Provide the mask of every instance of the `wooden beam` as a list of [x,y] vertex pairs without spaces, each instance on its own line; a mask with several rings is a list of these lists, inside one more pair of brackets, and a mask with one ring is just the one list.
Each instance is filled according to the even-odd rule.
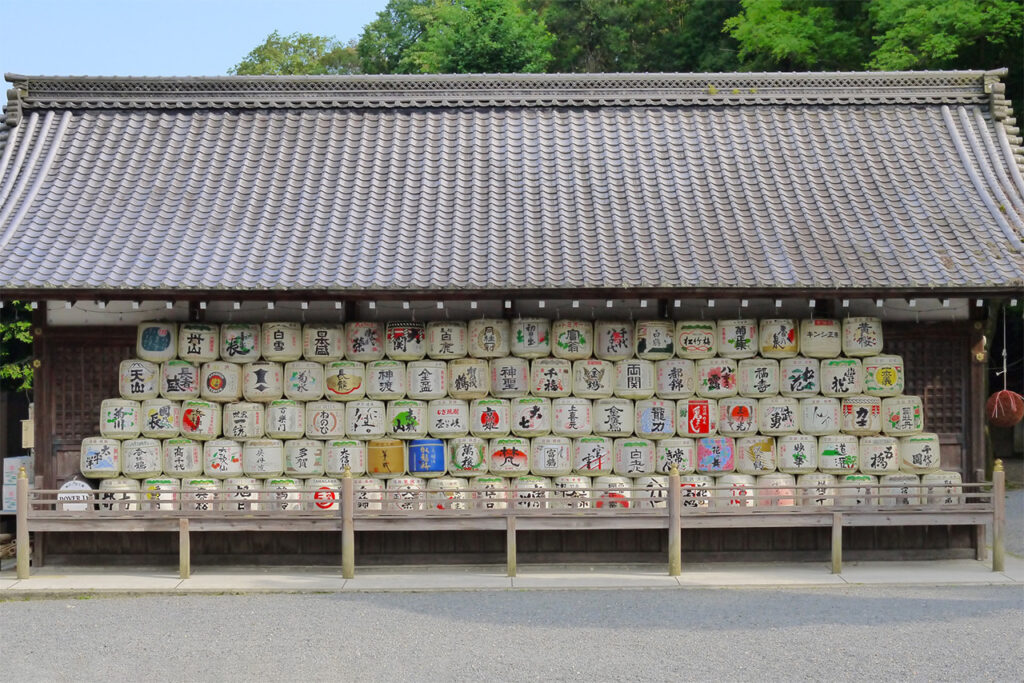
[[17,578],[21,580],[30,578],[30,551],[28,517],[29,498],[28,493],[29,484],[25,467],[20,467],[16,484],[16,556]]
[[833,513],[832,530],[832,542],[831,547],[832,559],[831,570],[832,574],[840,574],[842,571],[842,540],[843,518],[842,513]]
[[506,518],[506,554],[507,576],[514,577],[517,575],[517,557],[516,518],[510,513]]
[[354,484],[350,469],[346,466],[342,480],[342,493],[341,497],[342,519],[342,570],[343,578],[348,579],[354,578],[355,568],[354,512]]
[[182,580],[190,578],[191,559],[190,554],[190,545],[189,522],[189,518],[179,518],[179,575]]
[[681,508],[681,494],[680,477],[677,466],[673,463],[669,477],[668,506],[669,523],[668,530],[668,550],[669,554],[668,569],[670,576],[679,576],[681,572],[681,522],[680,518]]
[[995,461],[993,476],[993,541],[992,568],[995,573],[1005,570],[1005,473],[1001,459]]

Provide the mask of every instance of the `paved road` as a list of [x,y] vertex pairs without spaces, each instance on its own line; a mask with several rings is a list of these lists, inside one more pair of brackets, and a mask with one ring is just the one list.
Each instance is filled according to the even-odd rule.
[[603,591],[201,596],[37,600],[0,603],[4,678],[11,681],[92,680],[210,681],[299,680],[326,677],[364,681],[485,680],[666,680],[689,678],[735,681],[794,680],[1023,680],[1021,648],[1024,643],[1024,590],[1020,586],[948,587],[921,588],[853,587],[818,589],[723,589]]

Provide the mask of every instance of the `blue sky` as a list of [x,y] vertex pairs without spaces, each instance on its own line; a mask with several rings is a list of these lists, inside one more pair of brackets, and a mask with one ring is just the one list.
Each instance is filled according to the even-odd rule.
[[275,29],[284,34],[304,32],[335,36],[342,40],[354,39],[386,4],[386,0],[0,0],[0,72],[34,75],[113,75],[158,76],[223,75]]

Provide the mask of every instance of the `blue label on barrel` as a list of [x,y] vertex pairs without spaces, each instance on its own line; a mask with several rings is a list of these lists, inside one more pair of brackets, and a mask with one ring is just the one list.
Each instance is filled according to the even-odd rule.
[[141,346],[144,350],[152,352],[160,352],[166,350],[170,346],[171,338],[170,332],[167,328],[155,327],[149,327],[142,330],[141,342]]
[[440,439],[430,439],[428,440],[412,440],[409,444],[409,470],[411,474],[418,473],[441,472],[445,471],[444,445]]

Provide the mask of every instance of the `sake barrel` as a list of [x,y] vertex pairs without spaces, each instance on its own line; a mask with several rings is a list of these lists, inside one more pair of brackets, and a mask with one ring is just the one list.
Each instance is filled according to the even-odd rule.
[[465,510],[469,509],[470,494],[468,480],[451,477],[439,477],[431,479],[427,482],[427,500],[430,508],[441,510]]
[[613,396],[615,377],[614,365],[609,361],[593,359],[573,361],[572,378],[572,385],[573,393],[576,397],[590,399],[607,398]]
[[595,476],[592,481],[594,490],[593,495],[595,508],[609,509],[630,508],[630,501],[632,497],[632,490],[635,481],[627,476]]
[[82,440],[80,452],[80,470],[83,475],[89,478],[113,478],[121,476],[121,442],[116,439],[101,437],[88,437]]
[[[447,438],[464,436],[468,433],[471,423],[471,415],[467,402],[460,399],[435,399],[428,402],[427,411],[428,431],[434,438]],[[508,414],[506,409],[505,420],[507,432]],[[496,405],[494,410],[498,410]],[[501,400],[491,399],[495,401]]]
[[282,364],[269,361],[256,361],[245,365],[242,370],[243,386],[243,395],[246,401],[255,402],[269,402],[281,399],[284,394],[284,373]]
[[164,398],[172,400],[181,400],[199,397],[200,391],[200,372],[198,367],[187,361],[179,360],[170,360],[161,364],[160,395]]
[[572,378],[573,370],[571,361],[558,358],[543,358],[533,360],[531,366],[530,392],[535,396],[551,398],[569,396],[572,392]]
[[738,391],[741,396],[753,398],[763,398],[777,395],[780,390],[780,367],[778,361],[769,358],[740,359],[738,366]]
[[186,438],[166,439],[163,443],[163,471],[165,475],[179,477],[197,477],[202,475],[203,467],[202,444],[197,441]]
[[615,439],[614,446],[614,471],[616,475],[633,477],[654,474],[656,465],[656,453],[654,443],[650,440],[632,437]]
[[140,359],[130,359],[121,362],[119,366],[119,393],[123,399],[140,401],[157,397],[159,393],[160,365]]
[[222,360],[243,364],[258,361],[261,356],[261,334],[260,325],[255,323],[222,323],[220,331],[220,356]]
[[367,472],[373,476],[384,479],[399,477],[406,473],[406,450],[404,441],[393,439],[374,439],[367,442]]
[[222,408],[216,403],[197,399],[184,401],[181,408],[181,418],[180,431],[182,436],[200,441],[204,441],[216,438],[221,435],[221,428]]
[[366,397],[375,400],[395,400],[404,398],[406,394],[406,369],[403,362],[391,360],[379,360],[366,362]]
[[285,466],[283,441],[275,439],[256,439],[247,441],[243,445],[243,470],[246,476],[258,479],[264,479],[281,476]]
[[551,352],[554,357],[569,360],[579,360],[589,358],[593,355],[594,348],[593,339],[593,325],[590,321],[559,319],[552,322],[552,337]]
[[881,432],[881,399],[876,397],[860,395],[858,396],[849,396],[842,398],[841,407],[841,431],[847,434],[862,436],[877,434]]
[[460,358],[449,362],[449,385],[448,392],[451,397],[466,400],[487,397],[490,387],[489,366],[486,360],[478,358]]
[[510,350],[513,356],[526,359],[545,357],[551,354],[551,325],[549,320],[542,318],[519,318],[511,322]]
[[732,472],[735,467],[735,443],[733,438],[720,436],[716,437],[704,437],[697,440],[697,456],[696,469],[698,473],[717,474]]
[[547,436],[551,430],[551,404],[549,399],[533,396],[510,400],[511,413],[512,417],[511,430],[514,435],[520,437],[528,437]]
[[837,482],[834,474],[816,472],[814,473],[800,474],[797,478],[798,497],[802,506],[834,506],[835,487]]
[[446,398],[448,388],[448,371],[446,362],[435,360],[420,360],[407,363],[406,368],[406,390],[409,398],[417,400],[429,400]]
[[711,498],[711,489],[714,485],[714,478],[708,475],[693,474],[680,476],[681,507],[685,509],[708,509]]
[[415,361],[423,359],[426,354],[426,328],[424,323],[407,321],[394,321],[386,323],[385,327],[384,348],[385,353],[388,358],[397,361]]
[[344,477],[346,466],[352,476],[358,476],[364,474],[367,468],[367,461],[366,442],[352,439],[332,439],[325,442],[325,454],[324,458],[325,474],[329,477]]
[[901,356],[889,355],[878,355],[863,358],[862,362],[864,370],[864,393],[873,396],[885,398],[902,394],[904,390],[904,364]]
[[515,398],[528,395],[530,391],[530,372],[529,363],[526,359],[512,356],[490,360],[490,392],[492,396],[503,398]]
[[182,478],[181,489],[181,501],[182,509],[193,511],[209,511],[218,509],[219,505],[216,499],[216,493],[222,489],[221,481],[212,478],[198,477]]
[[714,399],[689,398],[677,401],[677,431],[680,436],[695,437],[710,436],[717,433],[719,410],[717,403]]
[[959,472],[939,471],[921,475],[921,483],[925,488],[925,494],[923,502],[930,505],[957,505],[961,503],[962,489],[962,478]]
[[634,325],[628,321],[619,321],[599,320],[594,323],[594,355],[599,359],[611,362],[628,359],[633,356],[635,344],[634,337]]
[[470,436],[453,438],[448,441],[448,473],[453,476],[466,477],[472,477],[484,474],[488,471],[486,454],[488,442],[482,438]]
[[839,433],[841,406],[839,399],[826,397],[800,398],[800,423],[802,432],[809,435],[820,436],[835,434]]
[[856,472],[859,462],[859,442],[856,436],[845,434],[827,435],[819,437],[818,469],[822,472],[832,474],[843,474]]
[[489,510],[501,510],[506,509],[507,505],[506,501],[509,497],[509,493],[504,490],[510,487],[509,480],[499,476],[491,476],[485,475],[474,477],[471,482],[475,508]]
[[261,480],[249,477],[234,477],[223,480],[224,502],[221,508],[226,511],[260,511],[260,505],[257,499],[257,494],[254,490],[263,486]]
[[749,475],[760,475],[775,472],[777,464],[776,442],[772,436],[746,436],[736,439],[736,450],[735,465],[737,473]]
[[241,366],[225,361],[212,361],[203,364],[200,369],[200,396],[204,401],[231,402],[237,401],[241,398],[242,390],[242,379]]
[[899,472],[900,468],[899,441],[896,437],[880,436],[861,437],[859,444],[859,469],[862,473],[879,475]]
[[757,485],[755,479],[752,475],[731,473],[716,477],[715,488],[712,498],[716,507],[726,508],[733,507],[753,507],[755,502],[753,487]]
[[436,321],[427,323],[427,354],[429,358],[437,360],[450,360],[465,357],[468,352],[468,330],[465,322],[455,321]]
[[345,401],[360,400],[365,397],[365,385],[366,373],[365,364],[359,361],[342,360],[328,363],[325,367],[325,397],[333,401]]
[[177,354],[179,358],[198,364],[214,361],[218,359],[220,350],[219,339],[219,328],[215,325],[196,323],[182,323],[179,327]]
[[305,434],[308,439],[338,439],[346,436],[345,427],[346,418],[344,405],[329,401],[312,401],[305,404]]
[[507,477],[528,473],[531,447],[529,439],[518,437],[504,437],[490,440],[488,446],[488,472]]
[[656,472],[668,475],[674,465],[679,474],[689,474],[694,472],[696,467],[696,444],[693,438],[670,438],[656,441]]
[[773,436],[780,436],[788,434],[796,434],[799,430],[800,403],[798,399],[778,396],[774,396],[760,399],[758,403],[758,430],[763,434]]
[[654,366],[652,361],[636,358],[615,362],[615,380],[614,393],[616,397],[637,400],[647,399],[653,397],[656,390],[656,380]]
[[818,441],[816,437],[803,434],[793,434],[778,437],[776,441],[777,449],[777,466],[780,472],[797,475],[815,472],[818,464]]
[[641,320],[636,323],[635,330],[635,343],[636,355],[642,359],[654,361],[672,358],[675,354],[674,338],[675,334],[675,323],[670,320]]
[[428,405],[426,401],[406,400],[394,400],[387,403],[387,414],[388,436],[403,439],[420,439],[427,436],[428,428],[430,422],[428,418]]
[[313,477],[305,479],[304,488],[308,496],[306,508],[312,511],[338,511],[339,503],[341,496],[341,483],[337,478],[329,477]]
[[936,433],[923,432],[919,434],[900,438],[899,452],[900,456],[900,467],[901,471],[917,474],[923,474],[938,471],[941,466],[941,452],[939,438]]
[[384,480],[372,477],[353,478],[353,488],[355,500],[355,509],[359,510],[376,511],[382,510],[385,486]]
[[881,321],[874,317],[850,317],[843,320],[843,338],[842,345],[844,355],[851,357],[860,357],[877,355],[882,352],[883,338]]
[[908,436],[920,433],[924,429],[923,420],[923,406],[920,396],[902,395],[894,397],[884,398],[882,402],[882,428],[884,433],[891,436]]
[[735,397],[728,397],[718,401],[719,412],[718,427],[718,432],[724,436],[738,437],[756,433],[758,429],[758,400],[753,398]]
[[287,363],[284,367],[284,394],[288,399],[303,401],[316,401],[323,398],[325,390],[324,366],[318,362],[310,361],[294,361]]
[[756,505],[764,507],[789,507],[795,505],[795,492],[796,480],[794,475],[778,472],[757,476],[756,482],[759,489],[755,495]]
[[595,400],[592,407],[593,413],[593,433],[602,437],[624,437],[633,434],[635,421],[634,404],[632,400],[621,398],[607,398]]
[[179,435],[180,413],[180,404],[166,399],[159,398],[157,399],[148,399],[141,402],[141,413],[142,419],[141,432],[144,437],[157,439],[172,438]]
[[588,490],[591,486],[591,480],[589,476],[573,475],[556,476],[551,480],[552,490],[550,496],[549,507],[555,509],[588,509],[590,505],[590,494]]
[[552,432],[555,436],[576,437],[586,436],[592,433],[593,423],[592,405],[590,400],[582,398],[570,397],[552,399]]
[[346,342],[343,325],[323,324],[315,323],[303,325],[303,356],[306,360],[327,363],[343,359],[346,347]]
[[346,342],[345,357],[350,360],[365,362],[379,360],[384,357],[383,332],[380,323],[369,321],[354,321],[346,323],[345,334]]
[[160,363],[174,359],[177,352],[177,327],[176,323],[152,322],[140,323],[137,330],[136,356],[143,360]]
[[284,363],[298,360],[302,355],[302,327],[300,322],[269,322],[262,325],[262,354],[264,359],[271,361]]
[[876,505],[878,500],[877,490],[875,488],[877,481],[876,476],[856,473],[849,473],[837,476],[836,504],[842,506],[857,506]]
[[636,478],[634,482],[635,489],[633,494],[634,508],[666,508],[667,504],[669,477],[662,475],[651,475]]
[[142,501],[140,508],[146,510],[155,510],[168,511],[178,509],[178,501],[181,486],[179,478],[161,476],[144,479],[140,485]]
[[244,472],[242,460],[242,446],[239,442],[228,439],[216,439],[207,441],[203,445],[203,470],[206,477],[221,479],[241,477]]
[[120,439],[133,439],[139,437],[141,430],[141,403],[137,401],[121,399],[106,399],[101,402],[100,421],[100,434],[105,437]]
[[273,477],[265,480],[264,485],[268,490],[263,508],[268,509],[287,511],[298,511],[302,509],[302,493],[303,485],[300,479],[289,477]]
[[469,424],[470,432],[475,436],[483,438],[493,438],[510,435],[511,426],[511,409],[509,400],[494,398],[475,399],[470,406],[469,416]]
[[676,353],[682,358],[696,360],[714,357],[717,353],[718,346],[717,342],[718,336],[717,325],[715,321],[691,320],[684,320],[676,322],[675,331]]
[[135,479],[142,479],[157,476],[162,473],[162,446],[159,440],[151,438],[128,440],[121,442],[121,469],[124,476]]
[[670,400],[649,399],[635,401],[634,416],[635,431],[638,436],[645,439],[662,439],[675,436],[676,432],[675,418],[676,410],[675,402]]
[[921,504],[921,488],[919,475],[906,473],[880,475],[879,483],[880,505],[887,506],[908,506]]
[[468,321],[468,353],[470,357],[485,359],[498,358],[510,355],[510,326],[509,321],[502,319],[482,318]]
[[837,358],[821,360],[821,393],[826,396],[841,397],[856,395],[863,393],[863,368],[860,360],[853,358]]
[[802,319],[800,329],[800,352],[805,356],[818,359],[838,357],[842,351],[842,331],[840,321],[833,319],[814,318],[816,319]]
[[799,350],[799,339],[797,321],[789,318],[769,318],[760,320],[758,339],[760,355],[764,358],[771,359],[778,359],[796,356]]
[[101,480],[98,487],[100,504],[100,509],[110,511],[133,511],[139,509],[139,503],[141,486],[139,480],[128,478],[111,478]]
[[399,476],[388,480],[386,484],[387,496],[389,500],[389,509],[411,511],[425,509],[425,500],[426,482],[423,478],[407,476]]
[[285,441],[285,476],[305,478],[322,476],[325,472],[324,457],[324,445],[322,441],[310,439],[295,439]]
[[225,436],[237,440],[244,440],[265,437],[265,409],[262,403],[241,402],[226,404],[222,411],[222,430]]
[[570,438],[557,436],[548,436],[533,439],[531,445],[531,464],[530,471],[534,474],[548,477],[569,475],[573,468],[573,445]]
[[820,364],[818,360],[813,358],[796,357],[780,360],[780,392],[784,397],[799,398],[806,398],[813,397],[820,393],[821,384],[820,375]]
[[705,398],[712,398],[716,399],[734,396],[738,394],[738,366],[736,360],[729,358],[712,358],[697,361],[697,379],[696,392],[698,396]]
[[757,320],[752,319],[718,320],[718,353],[720,357],[736,359],[753,357],[759,349]]
[[614,468],[614,443],[611,438],[596,436],[577,437],[573,442],[573,473],[589,476],[611,474]]
[[386,420],[386,408],[383,401],[351,401],[346,404],[346,432],[349,436],[365,440],[378,438],[384,436],[387,427]]
[[408,470],[410,474],[420,477],[427,478],[443,476],[446,472],[446,453],[445,442],[440,439],[413,439],[408,442]]
[[55,500],[62,501],[56,506],[56,510],[78,512],[95,509],[94,503],[86,502],[95,500],[95,492],[90,484],[74,477],[61,485]]
[[688,359],[674,358],[661,360],[655,362],[656,388],[656,395],[662,399],[673,400],[683,398],[688,398],[694,395],[696,380],[696,367],[694,362]]

